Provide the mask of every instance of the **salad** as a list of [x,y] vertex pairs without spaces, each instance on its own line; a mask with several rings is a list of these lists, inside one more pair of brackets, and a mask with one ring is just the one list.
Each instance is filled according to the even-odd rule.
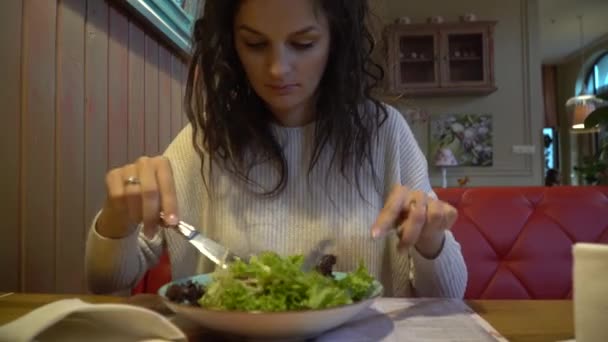
[[171,301],[196,305],[209,309],[247,311],[262,311],[266,312],[323,309],[352,303],[369,297],[374,289],[374,279],[361,262],[355,271],[348,273],[343,277],[337,278],[333,276],[332,269],[337,257],[330,255],[325,255],[315,269],[307,273],[300,269],[305,258],[301,255],[282,257],[273,252],[264,252],[253,257],[247,262],[237,260],[225,269],[217,269],[212,275],[212,281],[205,286],[191,282],[172,285],[167,291],[166,296]]

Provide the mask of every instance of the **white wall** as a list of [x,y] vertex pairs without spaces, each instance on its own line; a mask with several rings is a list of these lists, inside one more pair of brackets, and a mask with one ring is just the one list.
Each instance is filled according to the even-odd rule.
[[[392,0],[372,0],[372,7],[384,23],[389,23],[399,16],[409,16],[415,22],[424,22],[428,16],[441,15],[448,21],[457,21],[460,14],[474,12],[480,20],[498,20],[494,36],[495,48],[495,77],[498,90],[487,96],[478,96],[407,99],[396,104],[401,109],[411,106],[424,108],[432,114],[465,112],[476,113],[489,113],[493,115],[494,133],[494,166],[486,168],[464,168],[450,169],[448,186],[457,186],[456,179],[468,174],[471,181],[470,186],[499,185],[539,185],[543,183],[542,168],[542,137],[541,130],[543,114],[541,78],[541,63],[539,42],[538,7],[537,0],[466,0],[454,1],[436,0],[414,1]],[[412,128],[429,160],[428,151],[428,123],[415,125]],[[533,156],[512,154],[512,145],[534,144],[537,150]],[[441,185],[439,170],[430,165],[433,186]]]

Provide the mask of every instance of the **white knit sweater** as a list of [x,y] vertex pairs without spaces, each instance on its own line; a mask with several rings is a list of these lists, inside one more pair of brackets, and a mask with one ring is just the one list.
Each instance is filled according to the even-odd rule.
[[[334,249],[329,251],[337,256],[336,270],[347,271],[355,269],[359,261],[363,261],[373,275],[383,283],[386,296],[411,296],[423,296],[462,297],[466,288],[467,272],[459,245],[448,230],[442,252],[433,260],[426,259],[413,248],[407,253],[399,253],[396,248],[397,240],[395,233],[378,240],[372,239],[370,229],[393,185],[398,184],[422,190],[435,197],[428,179],[426,160],[402,115],[392,107],[388,107],[389,117],[379,131],[379,140],[372,139],[372,151],[379,183],[375,184],[368,170],[361,173],[360,184],[362,196],[354,183],[344,178],[336,166],[328,170],[332,154],[323,152],[309,177],[307,169],[312,148],[314,124],[296,128],[275,126],[274,129],[283,147],[288,167],[288,184],[278,196],[269,198],[254,194],[250,188],[231,174],[215,166],[210,177],[208,169],[209,193],[205,190],[200,173],[200,160],[192,145],[192,128],[187,126],[171,144],[164,155],[170,159],[174,174],[181,219],[198,227],[204,235],[216,240],[243,256],[269,249],[284,255],[305,253],[319,240],[328,237],[335,239]],[[93,227],[89,233],[86,250],[86,273],[90,289],[99,294],[132,288],[149,268],[157,264],[164,244],[168,247],[174,279],[212,270],[212,264],[172,230],[164,230],[152,239],[148,239],[141,233],[137,232],[122,239],[102,238]],[[263,186],[271,187],[276,179],[276,173],[270,166],[262,164],[255,167],[249,175]]]

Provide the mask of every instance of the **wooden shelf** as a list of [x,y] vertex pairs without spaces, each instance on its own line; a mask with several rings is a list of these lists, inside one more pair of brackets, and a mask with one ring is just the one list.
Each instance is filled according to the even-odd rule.
[[420,59],[406,58],[402,58],[401,61],[403,63],[426,63],[433,62],[436,60],[429,58]]
[[449,61],[454,62],[460,62],[473,61],[477,62],[482,60],[482,57],[478,56],[474,56],[472,57],[451,57],[450,56]]

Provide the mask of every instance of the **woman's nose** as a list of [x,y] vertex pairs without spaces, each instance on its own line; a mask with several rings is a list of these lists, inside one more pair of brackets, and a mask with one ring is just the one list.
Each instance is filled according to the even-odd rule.
[[279,47],[272,50],[269,63],[269,70],[271,77],[277,79],[281,79],[285,77],[289,73],[291,69],[290,62],[291,57],[288,50],[284,47]]

